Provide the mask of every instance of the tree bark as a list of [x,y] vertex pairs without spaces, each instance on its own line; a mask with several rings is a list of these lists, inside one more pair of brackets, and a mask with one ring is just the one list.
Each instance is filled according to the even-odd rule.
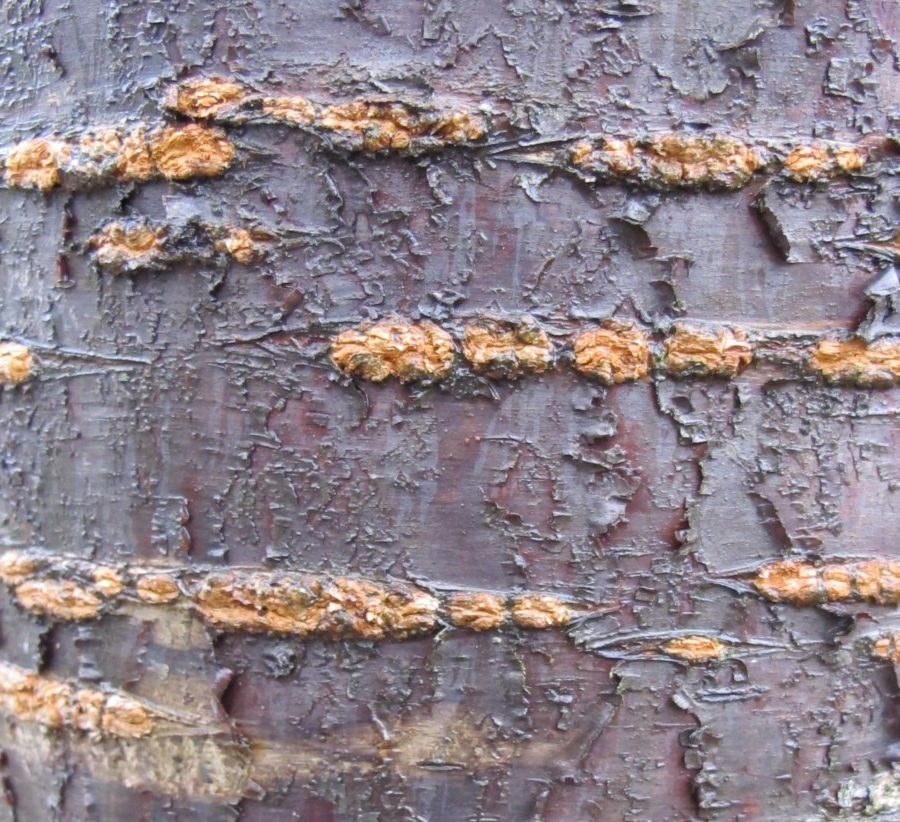
[[872,0],[730,4],[628,0],[229,3],[24,0],[3,4],[0,364],[0,734],[3,819],[747,820],[900,818],[897,605],[900,601],[900,529],[897,126],[900,121],[900,5]]

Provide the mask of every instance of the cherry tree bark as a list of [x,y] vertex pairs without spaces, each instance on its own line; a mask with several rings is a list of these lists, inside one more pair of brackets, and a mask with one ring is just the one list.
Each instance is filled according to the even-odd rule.
[[429,0],[425,2],[22,0],[2,4],[0,291],[0,818],[20,820],[750,820],[896,818],[900,811],[898,686],[900,575],[900,324],[897,312],[900,5],[874,0],[763,0],[738,6],[685,0]]

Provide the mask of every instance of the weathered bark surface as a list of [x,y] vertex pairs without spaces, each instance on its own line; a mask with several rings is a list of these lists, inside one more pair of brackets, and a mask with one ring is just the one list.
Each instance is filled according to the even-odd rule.
[[[0,190],[0,337],[25,347],[33,363],[4,353],[0,421],[0,543],[39,560],[33,568],[6,554],[0,605],[0,770],[6,819],[769,820],[900,816],[897,619],[894,565],[900,521],[900,364],[896,344],[900,5],[873,0],[731,3],[655,0],[471,2],[188,2],[19,0],[2,4],[2,148],[8,184]],[[604,136],[636,140],[667,134],[725,136],[759,153],[759,165],[730,143],[698,175],[677,183],[652,153],[621,173],[595,164]],[[173,85],[218,76],[256,94],[245,110],[218,113],[220,168],[180,156],[189,119],[171,110]],[[331,360],[330,342],[376,321],[431,323],[449,334],[450,364],[417,348],[445,338],[410,330],[411,361]],[[358,100],[432,106],[427,134],[349,133],[337,104]],[[574,344],[575,335],[603,327],[641,332],[612,351]],[[17,143],[51,137],[38,178]],[[677,337],[716,325],[716,344]],[[303,97],[286,114],[262,98]]]

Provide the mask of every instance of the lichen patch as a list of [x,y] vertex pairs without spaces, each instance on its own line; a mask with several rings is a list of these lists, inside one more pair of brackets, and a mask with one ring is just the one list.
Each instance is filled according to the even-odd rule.
[[608,320],[599,328],[583,332],[576,337],[573,344],[574,366],[580,373],[597,379],[607,385],[617,384],[646,378],[650,370],[650,356],[649,339],[645,332],[633,325]]
[[413,323],[400,320],[386,320],[342,332],[334,340],[331,347],[331,358],[336,367],[346,374],[377,382],[393,377],[405,382],[424,380],[436,380],[446,377],[452,369],[456,349],[453,340],[448,333],[430,322]]

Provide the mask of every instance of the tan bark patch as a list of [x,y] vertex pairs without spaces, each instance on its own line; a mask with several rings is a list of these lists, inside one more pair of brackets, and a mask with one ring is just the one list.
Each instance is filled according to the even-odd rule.
[[454,626],[480,632],[498,628],[503,624],[506,618],[506,610],[504,597],[495,594],[479,592],[461,592],[452,595],[449,600],[447,608],[449,620]]
[[645,332],[635,326],[609,320],[600,328],[583,332],[576,337],[574,343],[574,367],[582,374],[593,377],[608,385],[647,378],[650,368],[650,357],[649,340]]
[[30,351],[26,346],[10,342],[2,342],[0,346],[0,383],[11,385],[18,385],[24,383],[32,376],[34,369],[34,359]]
[[226,123],[273,122],[311,129],[322,134],[334,135],[340,145],[352,150],[376,153],[384,151],[414,152],[439,149],[446,146],[476,143],[487,134],[487,121],[481,114],[463,109],[364,98],[344,103],[321,104],[297,95],[279,96],[261,95],[232,82],[215,78],[187,81],[169,92],[165,99],[166,106],[186,116],[211,119]]
[[698,187],[733,189],[743,187],[763,164],[762,158],[754,148],[737,139],[721,135],[699,135],[666,133],[643,138],[606,138],[595,144],[580,140],[570,151],[569,159],[572,164],[608,178],[634,182],[656,188]]
[[847,383],[863,387],[888,386],[897,382],[900,377],[900,340],[892,338],[880,339],[870,344],[860,339],[822,339],[816,346],[809,359],[809,368],[831,383]]
[[442,145],[457,145],[476,142],[485,135],[484,119],[465,111],[414,108],[401,103],[368,102],[360,101],[323,107],[313,123],[322,130],[334,132],[354,138],[360,150],[373,153],[388,150],[407,150],[416,142],[426,139]]
[[267,236],[241,228],[232,228],[226,230],[225,236],[216,241],[216,250],[228,255],[241,265],[252,265],[265,257]]
[[775,602],[785,602],[800,606],[821,604],[825,602],[864,601],[879,605],[900,605],[900,562],[888,560],[874,560],[858,563],[831,563],[821,566],[799,561],[787,560],[766,565],[760,568],[752,582],[757,591],[766,598]]
[[152,732],[154,724],[150,711],[135,699],[119,694],[112,694],[106,698],[102,718],[102,728],[105,733],[122,738],[137,738],[145,736]]
[[218,176],[229,167],[234,157],[235,149],[221,130],[195,125],[181,127],[166,127],[153,134],[149,143],[150,153],[158,172],[168,180],[184,180],[192,178]]
[[173,602],[179,598],[180,592],[176,579],[167,574],[159,573],[145,573],[138,576],[135,583],[135,594],[140,601],[150,604],[164,604]]
[[160,605],[178,602],[191,606],[204,621],[221,630],[373,640],[415,638],[437,630],[442,613],[453,626],[480,631],[500,628],[510,618],[521,627],[544,628],[565,626],[585,609],[549,594],[521,594],[514,597],[509,608],[507,595],[482,591],[460,591],[447,594],[444,603],[421,587],[400,582],[381,582],[367,579],[245,569],[210,571],[187,568],[120,567],[34,550],[26,552],[10,551],[0,555],[0,579],[11,588],[15,598],[28,610],[66,620],[93,619],[105,609],[131,602]]
[[165,106],[188,117],[201,119],[214,118],[239,105],[247,93],[242,85],[220,78],[199,78],[186,81],[168,91],[164,102]]
[[101,733],[120,738],[136,738],[146,736],[154,730],[155,720],[152,711],[135,699],[116,692],[108,693],[88,688],[83,688],[74,683],[34,674],[11,664],[0,662],[0,711],[21,721],[33,722],[58,730],[65,728],[93,733]]
[[42,579],[31,579],[18,584],[14,590],[15,599],[22,607],[29,611],[54,617],[58,619],[75,621],[95,618],[99,616],[103,601],[99,595],[83,585],[70,580]]
[[303,97],[294,96],[286,97],[267,97],[263,99],[262,106],[263,114],[274,121],[295,126],[310,126],[316,119],[318,107]]
[[402,585],[387,586],[367,581],[343,578],[327,581],[295,574],[273,574],[265,572],[232,572],[207,575],[196,588],[193,599],[202,618],[219,628],[307,636],[349,637],[366,639],[401,638],[427,633],[436,627],[439,602],[427,593]]
[[102,268],[119,273],[141,268],[153,267],[165,258],[166,251],[165,244],[166,232],[163,227],[155,226],[144,220],[132,220],[112,223],[89,239],[89,245],[93,250],[97,264]]
[[343,332],[334,339],[331,348],[331,358],[336,367],[345,373],[378,383],[394,376],[403,382],[430,379],[440,379],[448,375],[452,368],[456,347],[449,334],[430,322],[412,323],[396,320],[387,320]]
[[745,332],[727,327],[710,328],[679,324],[666,341],[663,361],[666,370],[675,375],[689,375],[723,377],[732,378],[752,362],[753,350]]
[[273,237],[264,231],[206,223],[195,219],[182,224],[158,224],[146,218],[138,218],[111,222],[90,238],[87,245],[93,252],[95,262],[99,268],[117,275],[142,270],[163,270],[185,261],[209,260],[219,255],[230,257],[241,264],[248,265],[260,261],[266,256]]
[[5,160],[5,179],[8,186],[20,188],[36,188],[46,192],[62,184],[72,189],[84,189],[115,181],[145,182],[159,176],[174,180],[217,176],[229,168],[236,151],[221,130],[195,124],[184,126],[167,126],[151,131],[143,126],[127,129],[116,127],[93,129],[72,140],[42,138],[24,141],[15,145],[7,152]]
[[145,182],[154,178],[158,172],[151,153],[149,140],[144,128],[140,127],[125,136],[122,140],[121,148],[116,158],[115,167],[115,175],[123,181],[136,182]]
[[813,144],[794,148],[784,160],[784,168],[787,175],[799,182],[815,182],[828,179],[838,175],[849,174],[862,170],[867,160],[867,151],[863,148],[855,146],[840,146],[824,144]]
[[19,188],[36,188],[45,192],[59,185],[61,177],[61,168],[68,162],[71,151],[66,143],[58,140],[39,138],[22,142],[14,146],[7,155],[5,162],[5,178],[7,185]]
[[872,642],[870,650],[871,656],[876,659],[889,661],[896,665],[900,663],[900,636],[894,634],[883,636],[878,638]]
[[502,321],[484,318],[465,326],[461,349],[465,357],[476,371],[497,378],[515,378],[526,372],[541,373],[550,368],[553,358],[553,346],[547,334],[533,318],[525,316],[514,322]]
[[40,562],[35,556],[25,551],[10,550],[0,554],[0,581],[9,586],[23,581],[34,574],[40,568]]
[[125,584],[121,574],[113,568],[106,566],[98,566],[91,574],[95,589],[102,597],[106,598],[118,596],[124,590]]
[[520,627],[530,629],[544,629],[558,627],[566,627],[576,614],[569,604],[552,595],[542,594],[531,594],[516,597],[510,610],[514,623]]
[[662,647],[663,652],[671,656],[693,664],[705,662],[722,658],[726,651],[726,646],[715,638],[697,635],[674,638],[665,643]]
[[122,137],[118,130],[111,128],[102,128],[86,133],[79,139],[78,150],[91,160],[102,161],[118,155],[122,147]]

